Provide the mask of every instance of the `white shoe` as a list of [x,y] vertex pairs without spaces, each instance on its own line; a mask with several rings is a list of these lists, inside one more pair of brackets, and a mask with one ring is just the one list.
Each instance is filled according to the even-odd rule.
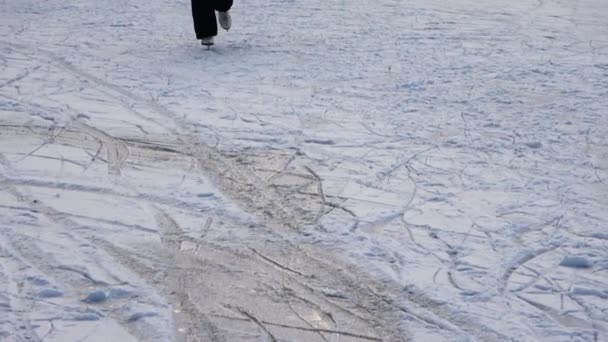
[[218,21],[221,27],[227,31],[231,28],[232,21],[231,20],[231,16],[229,12],[227,11],[225,12],[218,12]]
[[209,47],[213,45],[214,45],[214,37],[207,37],[202,39],[201,40],[201,45]]

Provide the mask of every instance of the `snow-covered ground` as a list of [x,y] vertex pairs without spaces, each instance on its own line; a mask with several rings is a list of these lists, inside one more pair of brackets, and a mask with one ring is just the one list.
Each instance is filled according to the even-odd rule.
[[231,33],[221,33],[214,50],[204,51],[193,38],[189,1],[147,0],[0,0],[0,341],[12,341],[596,341],[608,339],[608,0],[452,0],[307,0],[236,1]]

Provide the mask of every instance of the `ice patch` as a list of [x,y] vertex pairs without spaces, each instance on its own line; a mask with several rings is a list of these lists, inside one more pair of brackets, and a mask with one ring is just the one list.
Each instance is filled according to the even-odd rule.
[[587,269],[592,267],[592,264],[587,258],[578,256],[567,256],[560,262],[560,266],[574,268],[583,269]]
[[303,141],[306,143],[312,144],[329,145],[334,145],[335,143],[335,141],[330,139],[307,139]]
[[88,311],[83,313],[77,314],[71,318],[74,321],[96,321],[103,317],[103,314],[100,313],[95,311],[90,310]]
[[543,146],[541,142],[529,142],[525,143],[526,146],[533,149],[538,149],[542,147]]
[[594,238],[606,240],[608,240],[608,234],[606,233],[596,232],[598,233],[592,233],[590,236]]
[[198,196],[196,197],[203,198],[209,198],[214,196],[214,193],[201,193],[196,195]]
[[45,289],[41,291],[40,291],[37,296],[40,298],[54,298],[63,296],[63,292],[59,290],[55,289]]
[[598,297],[603,299],[607,299],[608,297],[608,290],[604,290],[592,289],[588,288],[574,287],[571,291],[572,294],[582,296],[593,296]]
[[40,277],[32,276],[30,277],[28,277],[27,280],[31,283],[36,286],[44,286],[49,285],[49,282],[45,279]]
[[85,303],[96,304],[104,302],[108,299],[108,297],[106,293],[102,291],[96,291],[91,293],[83,300]]

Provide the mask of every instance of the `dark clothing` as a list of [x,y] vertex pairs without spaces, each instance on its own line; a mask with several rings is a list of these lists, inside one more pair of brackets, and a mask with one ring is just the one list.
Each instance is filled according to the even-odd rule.
[[197,39],[201,39],[216,36],[218,32],[216,16],[215,11],[227,12],[232,6],[234,0],[192,0],[192,9],[195,31]]

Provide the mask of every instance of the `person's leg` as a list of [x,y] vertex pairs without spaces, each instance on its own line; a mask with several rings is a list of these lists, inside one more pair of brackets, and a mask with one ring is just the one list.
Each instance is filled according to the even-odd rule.
[[194,22],[195,31],[197,39],[201,39],[216,36],[218,32],[215,12],[214,5],[215,0],[192,0],[192,11]]
[[217,11],[222,12],[226,12],[230,10],[233,4],[233,0],[213,0],[214,4],[214,9]]
[[214,9],[218,11],[218,20],[221,27],[226,30],[230,30],[232,22],[230,13],[228,12],[232,6],[234,0],[214,0]]

